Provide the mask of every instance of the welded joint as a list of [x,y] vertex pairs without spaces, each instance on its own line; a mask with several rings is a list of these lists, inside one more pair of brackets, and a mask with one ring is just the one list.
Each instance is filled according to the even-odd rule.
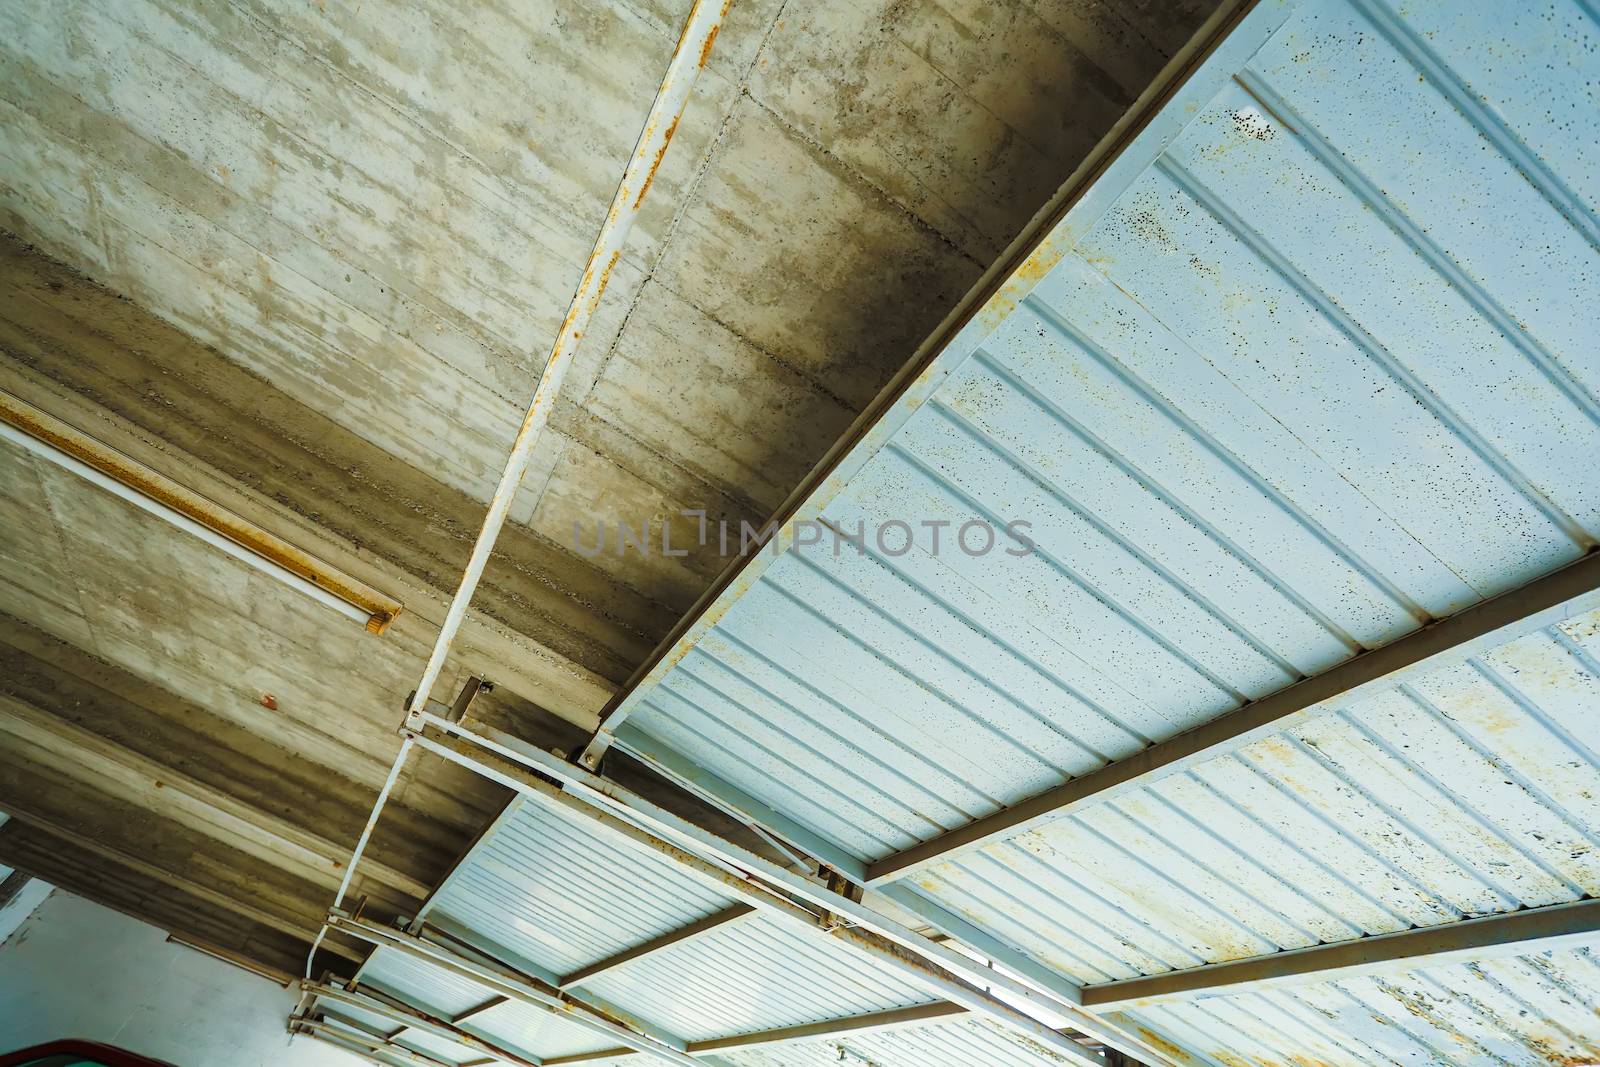
[[423,708],[413,707],[414,691],[407,696],[404,708],[405,714],[396,732],[402,736],[416,736],[420,734],[427,716],[431,715],[440,718],[448,718],[453,708],[436,699],[430,697]]
[[407,694],[404,706],[405,715],[397,731],[402,736],[419,734],[429,715],[458,724],[464,721],[473,703],[480,694],[492,692],[496,684],[474,674],[468,678],[450,706],[430,696],[424,707],[414,707],[416,691]]

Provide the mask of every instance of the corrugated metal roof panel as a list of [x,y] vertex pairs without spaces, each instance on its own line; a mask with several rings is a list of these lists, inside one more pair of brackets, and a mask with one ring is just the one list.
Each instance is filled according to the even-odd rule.
[[1029,832],[931,867],[913,878],[919,891],[1083,983],[1088,984],[1600,895],[1600,679],[1600,612],[1591,612],[1371,697],[1306,718],[1291,729]]
[[1596,1031],[1594,1005],[1600,1002],[1600,963],[1592,949],[1575,949],[1266,990],[1254,993],[1151,1006],[1124,1013],[1126,1019],[1162,1045],[1185,1049],[1178,1062],[1213,1067],[1310,1062],[1335,1067],[1470,1065],[1526,1067],[1600,1062],[1600,1032]]
[[931,1025],[876,1031],[725,1054],[723,1058],[742,1067],[837,1067],[840,1063],[857,1067],[1056,1067],[1064,1061],[1051,1052],[1039,1048],[990,1022],[970,1019]]
[[[1600,15],[1584,0],[1527,3],[1263,0],[1046,238],[1041,252],[971,319],[799,510],[867,544],[863,553],[831,536],[756,559],[623,702],[618,738],[670,749],[864,861],[884,858],[1106,765],[1581,558],[1600,535],[1600,361],[1593,294],[1600,290]],[[918,892],[1086,985],[1600,894],[1600,614],[1589,614],[1288,723],[1279,733],[915,874]],[[1477,991],[1451,992],[1438,1008],[1513,1015],[1508,1038],[1467,1020],[1420,1029],[1428,998],[1396,999],[1417,1055],[1328,1026],[1297,992],[1247,998],[1191,1025],[1212,1063],[1417,1062],[1441,1041],[1446,1062],[1527,1062],[1515,984],[1463,968]],[[957,532],[975,518],[997,529],[1026,519],[1033,552],[967,551]]]
[[464,1028],[509,1049],[525,1049],[545,1059],[617,1047],[616,1041],[540,1009],[520,1002],[508,1000],[461,1023]]
[[[1583,556],[1600,533],[1600,365],[1593,294],[1600,289],[1599,18],[1589,2],[1263,0],[1068,213],[1016,277],[957,334],[801,510],[866,541],[865,552],[829,539],[757,559],[621,705],[631,715],[617,742],[647,735],[866,861],[887,856],[1137,752]],[[1276,734],[916,873],[916,891],[1081,983],[1095,984],[1600,894],[1600,613],[1588,614],[1289,722]],[[1141,1008],[1131,1017],[1212,1067],[1281,1063],[1540,1063],[1591,1055],[1596,961],[1587,951],[1540,954]],[[722,909],[730,902],[650,856],[600,847],[563,816],[526,804],[485,839],[436,897],[431,914],[547,971],[568,972]],[[753,917],[600,975],[581,988],[683,1039],[719,1037],[926,1002],[922,988],[837,946]],[[739,1062],[785,1067],[825,1062],[1038,1064],[1044,1054],[971,1020],[734,1054]],[[1028,521],[1032,551],[971,525]]]
[[583,984],[582,992],[622,1006],[684,1039],[697,1040],[785,1027],[929,1002],[933,997],[921,986],[835,942],[801,934],[777,919],[760,916],[727,925],[696,940],[672,947]]
[[390,948],[378,947],[370,955],[357,974],[358,981],[390,993],[437,1016],[447,1018],[459,1014],[493,999],[495,994],[487,988]]
[[[1004,316],[978,316],[863,447],[822,514],[839,530],[867,529],[868,556],[822,544],[791,549],[726,595],[688,653],[629,698],[628,731],[642,731],[868,860],[884,856],[1112,761],[1578,558],[1600,531],[1600,402],[1592,302],[1576,295],[1596,287],[1593,152],[1556,131],[1594,127],[1585,85],[1597,29],[1572,0],[1505,20],[1498,4],[1384,6],[1375,0],[1264,3],[1170,109],[1185,118],[1146,133],[1171,138],[1117,188],[1096,187],[1057,228],[1065,254]],[[959,527],[972,519],[1032,521],[1033,554],[968,555],[955,545]],[[1548,106],[1530,107],[1520,72],[1537,67]],[[1495,53],[1471,48],[1474,33],[1493,27]],[[936,554],[925,522],[948,522]]]
[[[497,999],[497,995],[488,988],[391,948],[377,947],[358,973],[359,980],[441,1018],[450,1019]],[[540,1059],[615,1047],[615,1040],[535,1007],[509,1000],[472,1014],[458,1024],[463,1030],[490,1040],[511,1051]],[[473,1053],[468,1059],[481,1058],[481,1053]]]
[[434,898],[428,913],[430,921],[446,920],[469,928],[488,942],[559,976],[731,906],[732,900],[712,891],[655,853],[596,838],[592,830],[570,816],[538,804],[513,801],[516,806],[459,866]]

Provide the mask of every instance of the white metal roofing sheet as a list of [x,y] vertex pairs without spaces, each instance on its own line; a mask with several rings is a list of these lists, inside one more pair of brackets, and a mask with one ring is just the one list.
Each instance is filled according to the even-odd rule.
[[741,1067],[887,1067],[1054,1067],[1064,1062],[1053,1053],[1040,1048],[990,1022],[968,1019],[931,1025],[873,1031],[726,1054],[724,1059]]
[[1372,0],[1264,3],[1170,108],[1186,118],[1120,189],[1087,198],[1058,226],[1071,247],[1002,318],[978,318],[868,445],[825,512],[842,529],[892,519],[1031,518],[1037,553],[908,552],[792,548],[731,594],[683,654],[636,691],[626,729],[646,732],[865,858],[879,857],[1120,757],[1575,559],[1593,547],[1600,522],[1600,417],[1594,305],[1571,295],[1598,280],[1591,223],[1592,171],[1545,128],[1554,120],[1494,96],[1519,92],[1506,66],[1534,63],[1564,88],[1547,109],[1564,124],[1593,122],[1572,100],[1591,91],[1596,27],[1570,2],[1551,4],[1544,19],[1498,20],[1499,5],[1451,5],[1457,19],[1497,33],[1496,55],[1452,58],[1472,34],[1435,28],[1436,5],[1408,4],[1403,15]]
[[[674,656],[629,698],[627,732],[645,732],[866,859],[879,858],[1100,766],[1571,561],[1593,547],[1600,524],[1600,359],[1594,341],[1597,268],[1593,150],[1576,147],[1593,127],[1594,24],[1569,0],[1503,20],[1496,4],[1407,4],[1403,14],[1374,0],[1308,0],[1262,4],[1168,110],[1188,112],[1140,169],[1082,201],[1057,228],[1064,255],[1001,317],[979,315],[857,452],[822,516],[845,531],[869,530],[867,556],[823,542],[758,562]],[[956,528],[971,518],[1032,521],[1036,553],[968,555],[953,547]],[[950,521],[943,552],[882,550],[869,532],[889,522]],[[1548,103],[1531,108],[1519,72],[1536,68]],[[1471,43],[1492,30],[1493,55]]]
[[1434,1067],[1440,1065],[1519,1067],[1600,1063],[1600,1033],[1595,1026],[1595,1005],[1600,1002],[1600,964],[1591,948],[1578,948],[1263,990],[1259,992],[1143,1007],[1123,1016],[1182,1063],[1219,1067],[1252,1067],[1290,1062],[1342,1067]]
[[839,1018],[929,1002],[935,998],[924,987],[832,940],[806,935],[771,917],[759,916],[726,925],[711,933],[664,950],[583,984],[582,991],[619,1005],[687,1040],[701,1040]]
[[918,890],[1085,985],[1600,895],[1600,612],[1591,612],[1389,690],[1306,718],[1292,728],[1024,834],[942,862],[912,876]]
[[[830,539],[758,555],[622,702],[618,744],[671,749],[862,861],[879,860],[1106,765],[1585,556],[1600,537],[1600,217],[1600,13],[1587,1],[1266,0],[1254,10],[803,503],[797,517],[867,534],[865,554]],[[917,873],[917,891],[1085,985],[1582,898],[1600,893],[1600,647],[1591,613],[1287,724],[1277,735]],[[1032,522],[1033,553],[962,552],[954,531],[970,519]],[[1281,1023],[1279,1047],[1244,1064],[1337,1051],[1307,1023]],[[895,520],[920,532],[909,552],[872,534]],[[930,551],[925,522],[945,522],[943,551]],[[1231,1027],[1211,1025],[1223,1065]]]
[[543,805],[519,800],[454,872],[429,904],[428,921],[446,920],[469,928],[487,942],[560,976],[733,905],[732,899],[711,890],[656,853],[597,838],[580,820]]

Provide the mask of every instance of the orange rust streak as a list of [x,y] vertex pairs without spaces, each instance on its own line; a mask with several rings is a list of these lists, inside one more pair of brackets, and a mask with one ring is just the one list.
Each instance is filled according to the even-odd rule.
[[1138,1030],[1139,1035],[1150,1045],[1170,1058],[1180,1062],[1189,1059],[1187,1051],[1146,1027],[1140,1026]]
[[[698,63],[699,67],[703,69],[708,63],[713,44],[720,30],[720,22],[713,26],[703,46]],[[723,13],[726,14],[729,6],[725,5]]]
[[[666,130],[665,135],[641,187],[638,195],[634,202],[635,210],[641,205],[663,161],[666,152],[680,120],[681,116],[674,118]],[[712,35],[714,39],[715,30]]]
[[401,604],[356,581],[340,575],[331,566],[148,467],[75,430],[67,424],[9,394],[0,392],[0,418],[16,429],[47,444],[111,478],[369,613],[367,630],[382,634],[402,609]]

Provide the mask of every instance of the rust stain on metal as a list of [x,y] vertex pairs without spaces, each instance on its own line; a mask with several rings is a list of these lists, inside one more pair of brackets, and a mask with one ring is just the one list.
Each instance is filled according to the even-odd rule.
[[614,268],[620,259],[620,250],[613,252],[601,274],[593,297],[591,301],[591,311],[597,310],[600,300],[609,282],[610,277]]
[[[720,30],[720,23],[712,28],[702,48],[698,62],[698,66],[703,69],[708,63],[713,44]],[[723,10],[724,16],[731,4],[725,4]]]
[[[662,140],[633,205],[636,210],[641,205],[659,169],[680,121],[682,115],[674,117],[666,129]],[[702,54],[701,65],[704,65],[705,57],[718,31],[714,28],[706,43],[705,50]]]
[[1146,1027],[1137,1027],[1137,1032],[1144,1041],[1173,1060],[1183,1062],[1189,1058],[1185,1050]]
[[0,392],[0,420],[216,533],[369,613],[367,630],[382,634],[402,610],[402,604],[336,572],[330,565],[236,515],[164,475],[82,433],[67,424],[8,393]]

